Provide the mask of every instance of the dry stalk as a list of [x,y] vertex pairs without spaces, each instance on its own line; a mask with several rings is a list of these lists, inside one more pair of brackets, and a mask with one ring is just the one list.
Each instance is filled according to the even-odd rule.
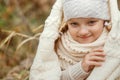
[[23,45],[29,41],[34,40],[34,39],[37,40],[39,39],[35,37],[31,37],[23,41],[18,45],[17,50]]
[[5,40],[1,42],[0,47],[1,49],[5,44],[5,43],[9,41],[14,35],[15,37],[15,32],[13,31]]
[[[10,41],[12,37],[18,36],[26,38],[25,40],[24,40],[18,45],[17,50],[23,45],[29,41],[34,40],[38,40],[38,38],[41,34],[42,33],[37,33],[37,34],[33,36],[29,36],[21,33],[19,33],[12,31],[2,30],[2,32],[7,32],[5,33],[11,34],[7,36],[9,37],[5,38],[5,41],[4,39],[2,43],[1,41],[0,48],[2,48],[5,44],[5,43],[9,41],[9,39]],[[36,30],[37,30],[37,29],[36,28]]]
[[41,25],[36,28],[34,29],[33,30],[34,33],[38,31],[36,30],[41,30],[44,26],[45,25]]
[[[20,33],[15,32],[15,35],[18,36],[26,38],[29,38],[30,36]],[[10,34],[15,31],[11,31],[3,30],[1,31],[9,34]]]

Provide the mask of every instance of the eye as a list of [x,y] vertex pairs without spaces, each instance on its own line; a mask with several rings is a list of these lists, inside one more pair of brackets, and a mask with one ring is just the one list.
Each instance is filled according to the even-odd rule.
[[78,26],[78,23],[74,22],[69,24],[73,25],[71,26]]
[[96,24],[97,21],[90,21],[89,20],[88,25],[92,26],[92,25]]

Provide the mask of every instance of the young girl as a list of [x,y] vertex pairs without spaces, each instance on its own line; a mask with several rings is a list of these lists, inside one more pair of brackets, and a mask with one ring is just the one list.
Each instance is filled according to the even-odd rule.
[[[120,48],[118,40],[120,39],[120,37],[117,33],[118,29],[120,26],[119,22],[119,18],[115,18],[114,19],[116,13],[118,17],[119,17],[116,6],[117,5],[116,0],[112,0],[110,1],[110,5],[112,9],[110,9],[111,15],[112,28],[110,32],[108,30],[108,22],[110,22],[110,17],[108,5],[108,1],[106,0],[57,0],[54,6],[50,15],[46,21],[44,30],[41,36],[40,37],[40,41],[35,59],[31,68],[30,75],[30,80],[115,80],[118,76],[119,78],[120,68],[120,52],[117,52]],[[61,23],[66,23],[64,24],[61,27]],[[113,11],[114,9],[115,13],[114,15]],[[63,21],[62,19],[63,16]],[[60,30],[59,28],[60,25]]]

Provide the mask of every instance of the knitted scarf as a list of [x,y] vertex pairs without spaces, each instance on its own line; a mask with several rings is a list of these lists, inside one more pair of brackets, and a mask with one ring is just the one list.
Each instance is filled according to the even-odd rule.
[[81,59],[93,49],[100,47],[103,47],[106,39],[107,37],[108,32],[105,27],[102,33],[99,38],[95,41],[91,43],[85,44],[81,44],[74,40],[73,39],[69,32],[70,31],[65,32],[61,37],[58,42],[58,45],[57,54],[62,61],[64,60],[66,62],[72,65],[73,64],[77,63],[77,62],[81,61]]

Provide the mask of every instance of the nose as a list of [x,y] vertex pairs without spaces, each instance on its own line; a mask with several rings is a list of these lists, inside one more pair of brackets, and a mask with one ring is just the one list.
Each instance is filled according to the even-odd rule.
[[89,34],[89,30],[85,27],[81,27],[78,31],[78,35],[81,36],[87,36]]

